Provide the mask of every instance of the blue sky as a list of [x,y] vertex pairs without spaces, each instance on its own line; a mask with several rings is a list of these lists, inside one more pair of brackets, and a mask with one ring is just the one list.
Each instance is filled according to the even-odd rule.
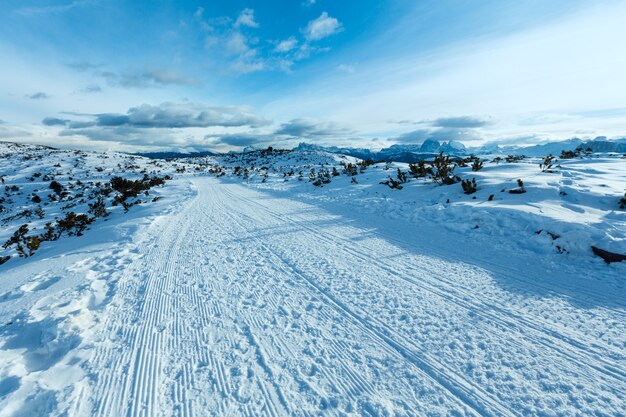
[[0,107],[0,139],[89,149],[144,150],[229,150],[249,146],[292,146],[300,142],[381,148],[396,143],[419,143],[426,139],[459,140],[470,146],[490,142],[525,144],[572,137],[623,137],[626,117],[626,55],[624,51],[626,2],[617,0],[579,1],[440,0],[354,1],[308,0],[246,1],[4,0],[0,5]]

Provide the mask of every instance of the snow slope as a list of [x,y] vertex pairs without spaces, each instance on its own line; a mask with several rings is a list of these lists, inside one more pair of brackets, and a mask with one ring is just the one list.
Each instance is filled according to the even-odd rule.
[[[267,155],[249,161],[250,155],[196,160],[159,192],[163,199],[96,224],[80,238],[65,239],[28,259],[13,259],[0,267],[0,416],[59,415],[86,416],[231,415],[254,416],[392,416],[396,415],[551,416],[622,416],[626,407],[626,265],[608,265],[588,252],[588,244],[604,244],[621,250],[624,240],[624,213],[615,207],[626,172],[623,160],[612,156],[564,161],[558,173],[539,173],[535,160],[514,164],[488,164],[478,173],[459,168],[460,175],[478,177],[478,193],[464,196],[459,185],[435,186],[427,180],[412,180],[399,191],[378,183],[404,165],[374,165],[358,176],[356,185],[344,174],[320,188],[297,178],[298,170],[326,168],[352,159],[309,153]],[[512,187],[523,176],[528,193],[514,196],[499,189]],[[234,173],[234,166],[255,166],[246,181]],[[217,178],[204,172],[219,165],[226,174]],[[556,240],[538,229],[561,234]]]

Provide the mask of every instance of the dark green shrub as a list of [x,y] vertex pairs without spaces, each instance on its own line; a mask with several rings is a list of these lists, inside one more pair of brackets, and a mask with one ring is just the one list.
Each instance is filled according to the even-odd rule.
[[413,163],[409,163],[409,171],[410,175],[414,177],[414,178],[425,177],[434,173],[432,167],[426,165],[426,162],[422,160],[417,163],[418,164]]
[[56,181],[52,181],[50,184],[49,188],[53,190],[54,191],[56,195],[61,196],[61,195],[63,191],[63,187],[60,183]]
[[449,156],[445,155],[441,152],[433,161],[433,166],[434,172],[432,176],[433,181],[443,185],[450,185],[456,183],[460,181],[460,177],[454,174],[455,165]]
[[474,177],[471,181],[468,179],[462,181],[461,184],[463,190],[465,194],[472,194],[476,192],[477,190],[477,186],[475,178]]

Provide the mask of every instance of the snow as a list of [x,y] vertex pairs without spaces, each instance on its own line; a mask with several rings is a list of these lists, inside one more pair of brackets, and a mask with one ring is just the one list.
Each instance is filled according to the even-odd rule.
[[[342,173],[341,163],[357,163],[357,159],[313,148],[293,152],[259,151],[165,162],[119,154],[82,153],[0,144],[0,171],[8,185],[19,184],[21,194],[11,193],[10,214],[33,206],[28,198],[43,182],[24,179],[59,162],[58,182],[107,180],[125,166],[124,177],[140,177],[144,169],[175,178],[149,192],[162,198],[129,208],[109,207],[112,216],[94,222],[83,236],[45,242],[33,257],[13,257],[0,267],[0,416],[70,415],[75,416],[235,415],[250,416],[355,416],[436,415],[515,416],[623,415],[626,408],[626,263],[606,264],[591,252],[590,245],[626,254],[626,212],[618,207],[626,182],[626,162],[620,155],[604,154],[558,161],[553,173],[541,172],[537,157],[508,164],[483,155],[484,168],[477,172],[462,166],[454,171],[463,178],[477,178],[478,192],[467,196],[458,184],[440,187],[427,178],[410,179],[400,191],[379,183],[407,167],[406,163],[374,164],[353,177]],[[309,181],[309,171],[334,167],[342,174],[318,188]],[[64,212],[59,203],[45,205],[45,219],[30,219],[33,227]],[[0,236],[4,241],[25,219],[3,223]],[[522,178],[527,193],[509,194]]]

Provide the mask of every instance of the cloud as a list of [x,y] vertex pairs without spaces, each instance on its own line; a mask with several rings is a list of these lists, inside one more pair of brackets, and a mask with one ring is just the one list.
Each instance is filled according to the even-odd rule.
[[13,126],[9,126],[4,124],[0,128],[0,138],[5,139],[11,139],[23,137],[31,137],[32,133],[25,130],[21,128]]
[[318,18],[311,21],[308,24],[302,31],[305,38],[309,41],[316,41],[330,36],[342,30],[341,23],[335,18],[329,16],[327,12],[323,12]]
[[102,88],[99,85],[95,84],[92,84],[88,85],[84,88],[80,90],[79,91],[79,92],[88,93],[97,93],[102,92]]
[[355,67],[351,65],[345,64],[341,64],[337,66],[337,69],[343,72],[350,74],[355,73],[356,71]]
[[259,27],[259,24],[255,21],[254,16],[254,10],[249,8],[245,8],[247,9],[242,10],[234,24],[234,28],[238,28],[242,26],[257,28]]
[[250,48],[248,45],[247,39],[245,35],[238,31],[234,31],[229,34],[225,39],[224,46],[227,52],[234,55],[243,55],[250,52]]
[[104,113],[89,115],[81,115],[88,120],[73,120],[50,117],[43,119],[42,123],[48,126],[65,125],[69,131],[78,129],[97,128],[128,127],[138,129],[153,128],[176,129],[190,128],[223,127],[259,127],[269,124],[265,119],[252,113],[247,107],[239,106],[207,106],[187,102],[183,103],[163,103],[159,105],[153,105],[145,104],[129,109],[126,114],[116,113]]
[[88,5],[95,2],[95,0],[75,0],[65,4],[47,6],[35,7],[26,7],[16,10],[16,14],[17,13],[24,16],[31,16],[45,14],[61,13],[69,11],[75,8],[83,6]]
[[283,40],[279,42],[278,43],[274,49],[275,52],[284,53],[284,52],[288,52],[292,50],[296,47],[298,43],[297,39],[293,36],[292,36],[287,39]]
[[483,127],[490,124],[488,121],[473,117],[467,116],[461,116],[457,117],[447,117],[435,119],[431,124],[436,127],[447,128],[476,128]]
[[51,117],[47,117],[42,120],[43,124],[47,126],[63,126],[67,125],[70,121],[71,120]]
[[396,143],[409,144],[420,144],[427,140],[432,140],[440,142],[458,141],[463,142],[472,142],[481,139],[479,134],[474,128],[467,128],[445,127],[447,128],[423,129],[419,129],[401,134],[397,136],[389,138],[388,141]]
[[25,97],[31,99],[36,100],[46,99],[50,98],[50,96],[44,92],[38,92],[31,95],[28,95]]
[[[186,75],[174,70],[159,68],[149,68],[142,70],[120,72],[104,69],[107,65],[100,63],[94,63],[87,61],[78,61],[67,64],[68,67],[80,72],[86,72],[91,71],[95,75],[104,79],[110,86],[126,88],[153,88],[163,87],[169,85],[199,85],[199,81]],[[101,87],[95,84],[91,84],[80,92],[94,93],[102,91]]]
[[311,6],[315,4],[316,2],[316,0],[303,0],[302,5],[305,6]]
[[306,118],[298,118],[282,124],[274,133],[277,135],[284,135],[294,137],[307,138],[325,136],[343,136],[351,132],[349,129],[341,127],[333,123],[322,122]]
[[205,136],[205,139],[211,140],[211,144],[216,145],[225,145],[238,147],[242,147],[258,145],[262,143],[272,143],[276,141],[276,136],[264,134],[246,133],[235,133],[233,134],[211,135]]
[[102,68],[106,65],[99,63],[94,63],[87,61],[76,61],[78,62],[74,62],[67,64],[68,67],[80,72],[84,72],[92,70],[97,70]]
[[110,71],[99,71],[95,73],[105,79],[109,85],[116,87],[129,88],[138,88],[163,87],[169,85],[198,85],[199,81],[193,78],[187,76],[176,71],[164,69],[149,69],[141,71],[121,73],[117,73]]
[[202,7],[197,7],[196,11],[194,13],[194,18],[199,20],[203,18],[204,10],[204,8]]

